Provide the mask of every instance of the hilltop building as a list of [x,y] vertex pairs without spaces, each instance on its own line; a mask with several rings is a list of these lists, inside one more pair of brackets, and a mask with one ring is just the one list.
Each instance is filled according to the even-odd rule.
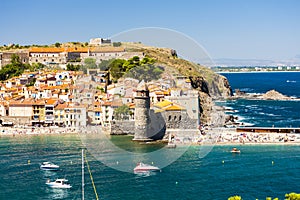
[[96,38],[91,38],[89,42],[90,45],[98,45],[107,44],[111,44],[111,40],[110,39]]

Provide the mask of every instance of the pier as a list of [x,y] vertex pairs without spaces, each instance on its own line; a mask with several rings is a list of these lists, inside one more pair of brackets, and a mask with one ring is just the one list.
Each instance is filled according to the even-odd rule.
[[292,128],[276,127],[239,127],[235,129],[237,130],[235,131],[240,132],[247,132],[264,133],[300,133],[300,128]]

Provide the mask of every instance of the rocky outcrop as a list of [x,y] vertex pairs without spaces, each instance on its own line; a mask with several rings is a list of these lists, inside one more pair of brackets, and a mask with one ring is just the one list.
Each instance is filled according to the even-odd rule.
[[300,100],[299,98],[290,97],[282,94],[277,91],[273,90],[271,90],[267,92],[264,94],[254,94],[248,93],[241,91],[238,89],[236,89],[235,92],[235,96],[230,98],[235,99],[241,98],[244,99],[261,100]]
[[259,97],[260,98],[266,100],[290,100],[291,98],[280,93],[274,90],[271,90],[267,92]]

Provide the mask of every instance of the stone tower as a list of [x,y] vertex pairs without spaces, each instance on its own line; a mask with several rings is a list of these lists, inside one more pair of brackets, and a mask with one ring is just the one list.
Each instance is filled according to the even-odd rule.
[[149,113],[150,109],[150,100],[148,87],[144,81],[141,81],[137,87],[137,89],[135,99],[135,130],[134,139],[132,140],[139,141],[147,141],[152,140],[149,136],[149,129],[150,117]]

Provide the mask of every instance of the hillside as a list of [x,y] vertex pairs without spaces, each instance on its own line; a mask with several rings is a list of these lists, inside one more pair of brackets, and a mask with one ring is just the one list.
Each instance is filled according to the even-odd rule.
[[220,99],[230,97],[232,93],[230,85],[228,81],[225,77],[218,74],[206,67],[188,61],[180,58],[175,57],[171,55],[171,49],[164,48],[160,48],[145,46],[141,44],[131,43],[121,43],[128,51],[141,51],[146,55],[152,58],[156,59],[158,64],[171,67],[177,70],[181,74],[186,76],[190,78],[192,86],[196,89],[199,90],[201,103],[201,111],[202,109],[201,119],[202,123],[207,123],[212,122],[211,114],[212,114],[213,99]]
[[[232,92],[228,81],[225,77],[215,73],[215,72],[208,68],[204,66],[199,65],[177,57],[177,56],[172,55],[172,49],[146,46],[142,44],[138,43],[121,43],[121,47],[123,47],[129,52],[141,52],[145,55],[156,60],[156,64],[164,67],[170,69],[176,73],[182,75],[187,76],[190,80],[193,87],[199,91],[200,97],[201,115],[201,119],[202,123],[211,123],[212,121],[213,99],[226,98],[231,96]],[[88,47],[92,47],[87,42],[83,43],[77,42],[71,42],[67,43],[61,44],[60,43],[49,45],[39,45],[41,47],[46,47],[44,48],[53,47],[58,47],[63,48],[70,47],[75,48]],[[22,46],[17,45],[13,45],[8,47],[4,46],[0,49],[2,51],[12,51],[16,52],[21,51],[28,51],[30,47],[34,47],[38,45],[34,45]],[[111,46],[106,44],[105,46]]]

